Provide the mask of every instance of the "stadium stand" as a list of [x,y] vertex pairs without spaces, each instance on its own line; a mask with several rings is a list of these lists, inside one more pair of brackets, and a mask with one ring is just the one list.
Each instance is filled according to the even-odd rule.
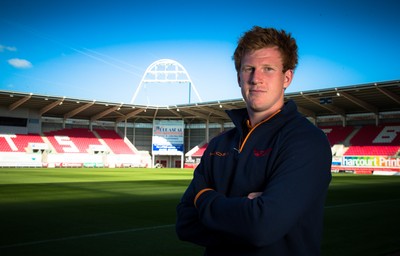
[[344,155],[354,155],[363,156],[361,155],[369,156],[373,155],[380,156],[395,156],[400,149],[400,136],[397,135],[400,134],[400,125],[381,125],[377,126],[367,125],[360,128],[353,138],[351,138],[349,148]]
[[93,133],[93,132],[87,129],[77,128],[73,128],[71,129],[66,129],[49,132],[45,132],[44,135],[46,136],[53,146],[55,151],[58,153],[88,153],[92,145],[103,146],[98,139]]
[[3,134],[5,135],[0,135],[0,151],[3,152],[13,152],[18,151],[20,150],[16,147],[14,141],[12,140],[18,136],[14,134]]
[[139,151],[128,141],[126,141],[113,130],[100,130],[92,131],[82,128],[71,128],[45,132],[42,135],[38,134],[0,134],[0,166],[4,166],[53,167],[78,167],[85,166],[98,167],[102,166],[115,167],[126,167],[139,166],[143,167],[149,165],[149,155]]
[[192,157],[202,157],[202,156],[208,145],[208,143],[205,143],[205,144],[198,148],[199,149],[195,151],[192,155]]
[[204,142],[201,143],[193,148],[188,152],[186,154],[187,159],[186,160],[185,164],[185,168],[195,168],[200,162],[202,156],[208,145],[208,143]]
[[354,129],[354,127],[350,126],[343,127],[341,126],[323,126],[325,127],[320,127],[325,133],[326,134],[331,145],[332,146],[336,144],[343,144],[346,139],[351,133]]
[[39,134],[0,134],[0,152],[27,152],[30,144],[45,143]]
[[[230,109],[237,109],[246,107],[243,98],[210,102],[201,102],[168,106],[143,106],[139,105],[97,101],[64,97],[5,91],[0,91],[0,166],[18,167],[23,166],[37,167],[41,166],[56,167],[91,166],[95,167],[106,166],[152,166],[161,161],[165,167],[177,167],[180,163],[189,168],[195,167],[200,161],[211,137],[234,127],[225,110]],[[285,100],[294,100],[302,114],[325,132],[332,147],[333,171],[351,171],[362,173],[374,173],[378,170],[400,173],[400,158],[399,154],[400,144],[400,80],[394,80],[367,84],[289,93],[285,93]],[[181,119],[184,123],[183,146],[184,160],[182,154],[153,154],[154,145],[153,141],[154,123],[161,120],[175,121]]]
[[356,146],[352,145],[354,146],[350,146],[348,150],[346,151],[344,155],[348,155],[367,156],[395,156],[399,150],[399,146],[379,146],[375,145],[363,146]]
[[96,134],[101,138],[111,151],[112,152],[116,154],[132,154],[136,153],[122,138],[118,133],[112,130],[107,130],[95,129],[94,132]]

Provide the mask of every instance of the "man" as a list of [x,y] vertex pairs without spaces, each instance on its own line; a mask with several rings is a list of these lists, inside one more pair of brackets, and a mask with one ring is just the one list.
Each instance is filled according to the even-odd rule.
[[291,84],[298,59],[296,42],[289,33],[271,28],[263,28],[255,26],[241,37],[234,54],[238,83],[247,108],[227,111],[236,127],[212,139],[203,155],[201,162],[194,172],[193,179],[177,207],[177,217],[176,230],[179,238],[205,247],[205,255],[246,255],[319,255],[323,224],[323,211],[326,194],[331,178],[331,150],[326,135],[301,115],[293,101],[284,102],[284,91]]

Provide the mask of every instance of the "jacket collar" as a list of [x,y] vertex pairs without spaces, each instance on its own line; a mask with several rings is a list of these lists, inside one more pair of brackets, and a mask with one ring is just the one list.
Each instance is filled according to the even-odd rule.
[[[241,131],[245,128],[246,124],[246,120],[250,119],[249,118],[248,113],[246,108],[240,108],[242,109],[238,109],[226,110],[227,115],[228,115],[236,127]],[[291,117],[292,117],[293,114],[297,113],[297,107],[294,101],[292,100],[288,100],[284,105],[280,113],[278,113],[278,116],[283,116],[282,120],[284,121],[285,120]]]

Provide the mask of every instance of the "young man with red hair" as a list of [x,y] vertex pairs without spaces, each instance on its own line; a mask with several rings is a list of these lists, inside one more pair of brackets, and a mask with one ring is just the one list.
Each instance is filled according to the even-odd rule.
[[194,177],[177,207],[177,217],[176,230],[179,238],[205,247],[205,255],[211,256],[234,255],[252,256],[261,255],[320,255],[320,249],[323,225],[323,213],[326,194],[331,180],[331,150],[326,135],[297,111],[296,104],[292,101],[284,102],[284,91],[291,83],[298,60],[296,41],[285,31],[255,26],[241,37],[234,53],[234,59],[238,82],[243,97],[246,103],[246,108],[227,111],[236,127],[212,139],[203,155],[201,162],[194,172]]

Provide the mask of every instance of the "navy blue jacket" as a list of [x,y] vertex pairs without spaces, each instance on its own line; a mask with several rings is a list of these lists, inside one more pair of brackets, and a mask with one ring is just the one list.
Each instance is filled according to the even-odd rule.
[[[194,172],[194,177],[177,207],[176,231],[179,238],[206,247],[205,255],[231,256],[238,255],[252,256],[257,255],[320,255],[320,248],[323,226],[323,212],[326,195],[331,178],[331,149],[325,134],[300,114],[294,102],[289,100],[277,115],[256,127],[245,138],[246,121],[248,117],[246,109],[231,110],[227,112],[236,127],[212,139],[202,157],[201,162]],[[246,197],[250,192],[263,192],[261,196],[251,200]],[[213,188],[202,193],[194,202],[197,193],[203,188]]]

